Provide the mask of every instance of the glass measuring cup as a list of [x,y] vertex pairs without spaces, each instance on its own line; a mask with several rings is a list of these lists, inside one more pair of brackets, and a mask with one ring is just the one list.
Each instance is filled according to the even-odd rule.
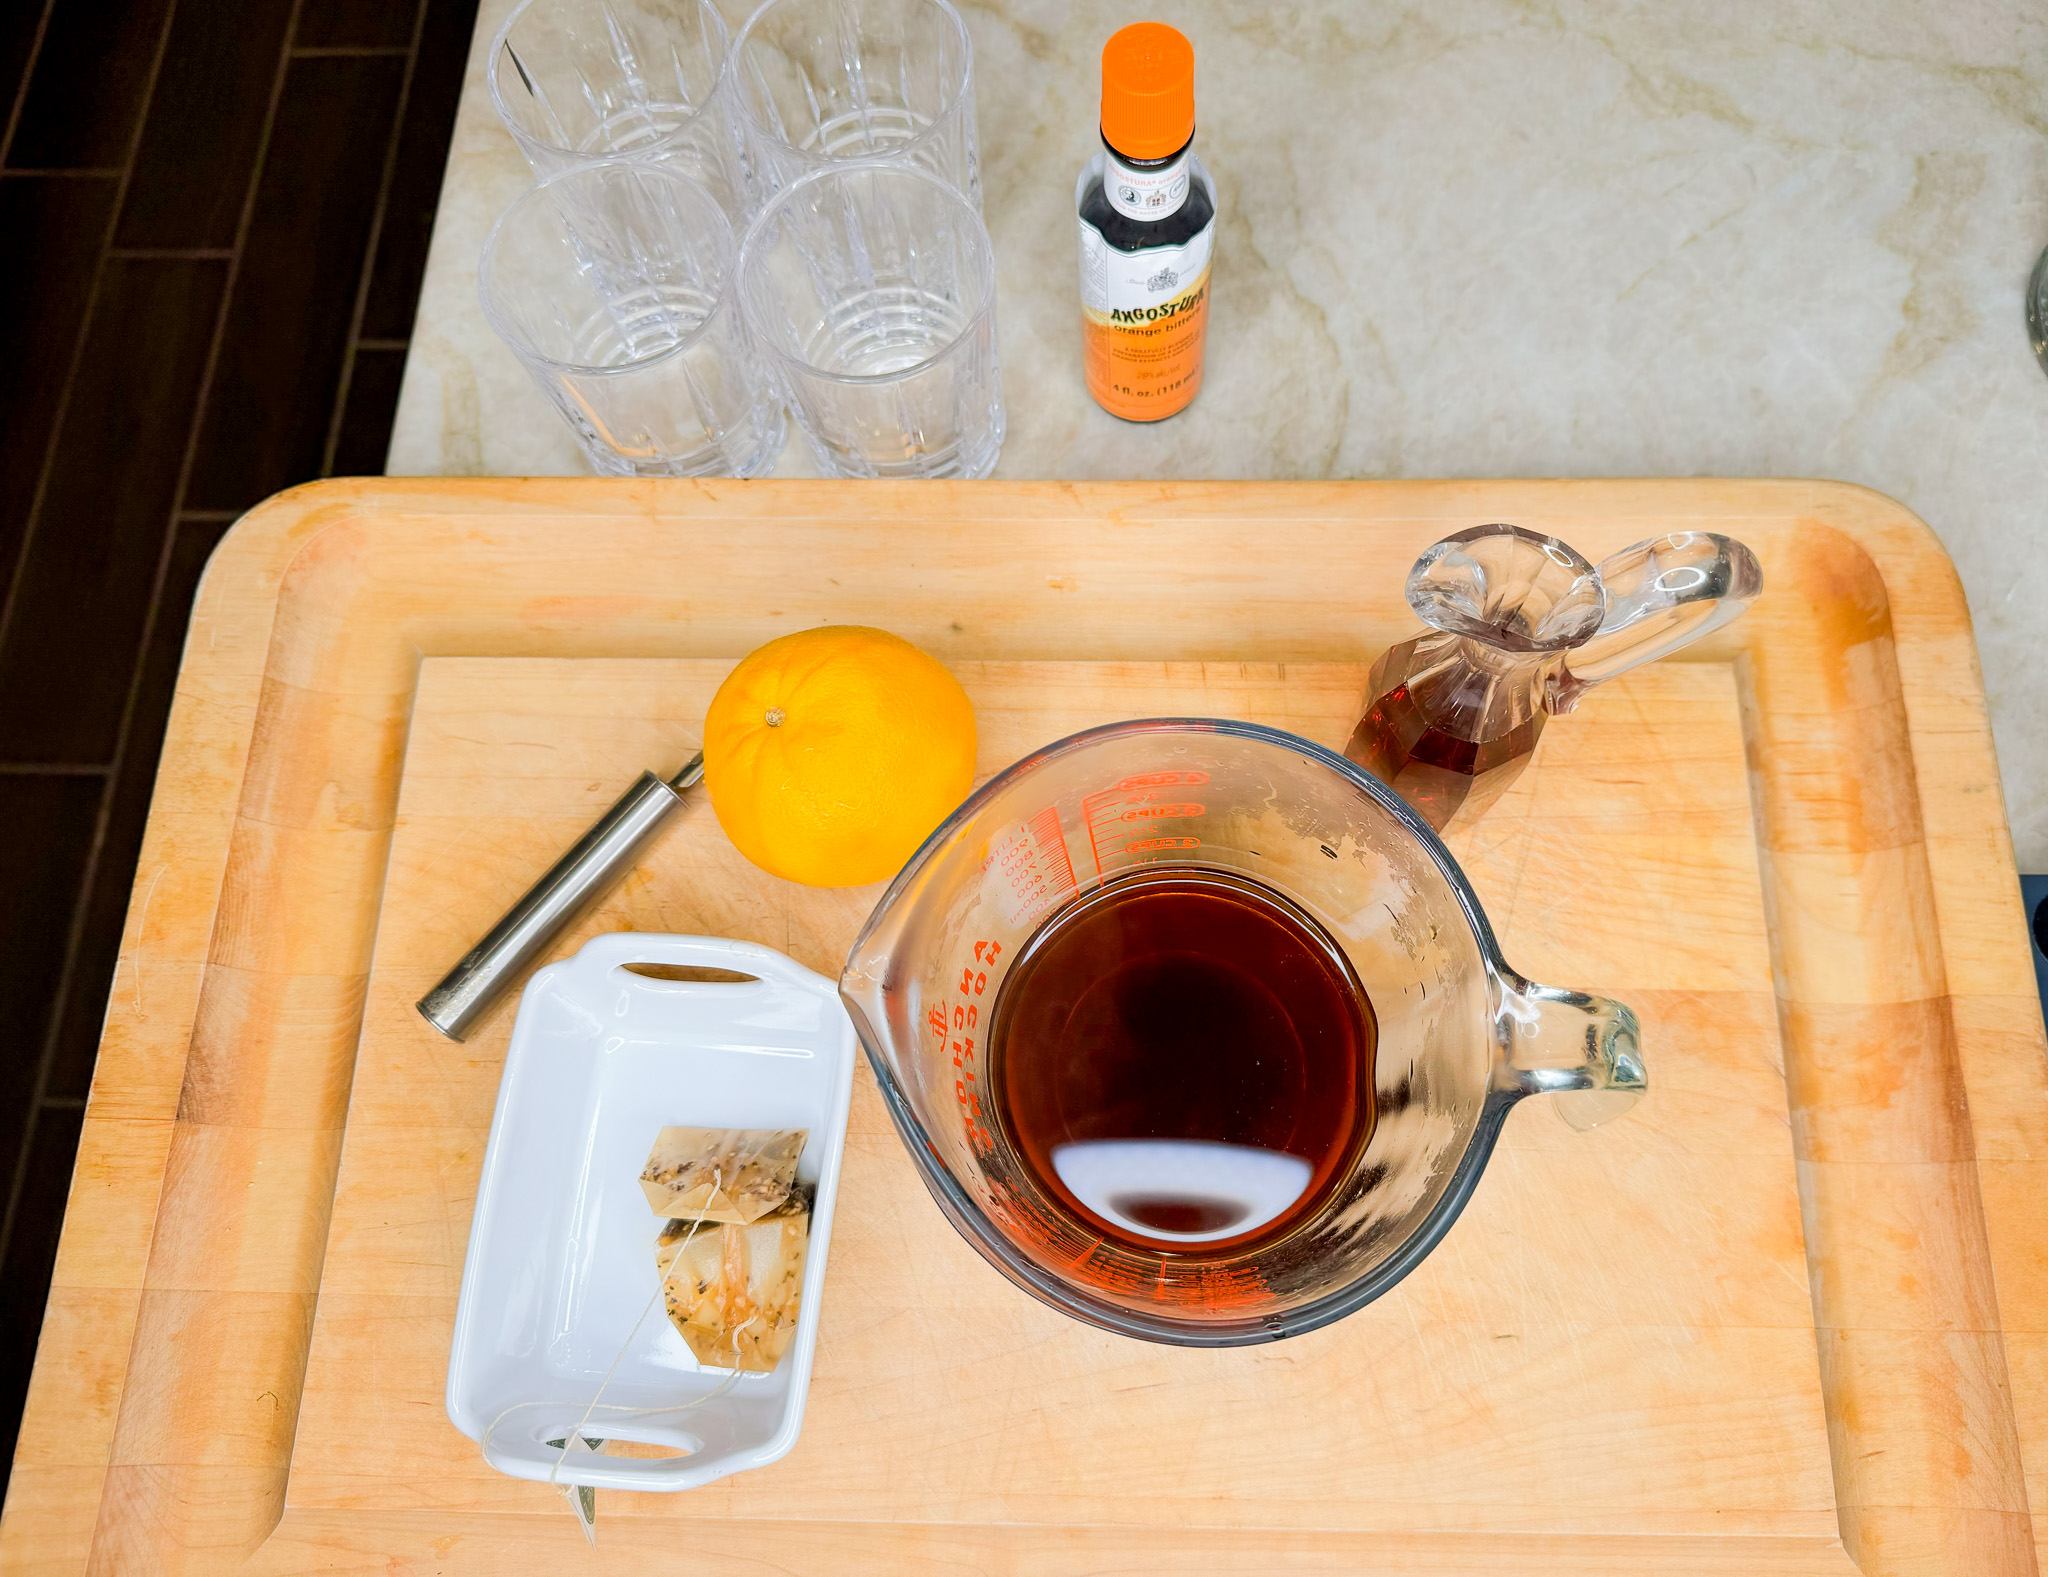
[[[1282,731],[1229,720],[1160,719],[1110,725],[1056,742],[999,773],[939,828],[893,883],[853,946],[840,983],[892,1118],[943,1212],[988,1261],[1020,1287],[1083,1321],[1133,1336],[1187,1345],[1230,1346],[1298,1334],[1350,1313],[1394,1285],[1441,1240],[1474,1188],[1509,1109],[1530,1094],[1550,1094],[1574,1126],[1587,1127],[1627,1110],[1646,1088],[1633,1013],[1617,1001],[1531,983],[1504,963],[1473,889],[1442,842],[1397,794],[1335,753]],[[1379,1025],[1374,1077],[1378,1116],[1369,1140],[1319,1206],[1286,1235],[1233,1252],[1144,1251],[1100,1235],[1050,1197],[1015,1156],[987,1094],[986,1033],[1001,984],[1039,924],[1071,898],[1148,865],[1253,878],[1303,911],[1329,933],[1370,998]]]

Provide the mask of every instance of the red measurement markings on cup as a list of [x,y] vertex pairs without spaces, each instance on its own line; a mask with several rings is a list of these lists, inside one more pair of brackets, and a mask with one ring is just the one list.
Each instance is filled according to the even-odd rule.
[[1187,797],[1186,790],[1208,783],[1208,774],[1190,770],[1140,774],[1121,779],[1115,786],[1088,796],[1083,803],[1097,875],[1104,874],[1109,863],[1120,857],[1166,851],[1191,851],[1201,846],[1200,836],[1169,829],[1171,823],[1201,817],[1206,806]]
[[949,1054],[956,1072],[955,1091],[969,1144],[984,1152],[994,1148],[981,1095],[976,1045],[984,1012],[989,1003],[990,970],[1003,952],[1003,944],[993,940],[974,941],[971,962],[964,965],[952,993],[952,1002],[935,1005],[927,1014],[927,1027],[937,1036],[943,1054]]
[[1076,1267],[1080,1274],[1109,1292],[1146,1296],[1151,1301],[1200,1308],[1216,1313],[1257,1308],[1271,1302],[1271,1292],[1263,1273],[1252,1264],[1205,1263],[1178,1257],[1135,1254],[1106,1242]]
[[1042,916],[1073,893],[1077,887],[1056,807],[1047,806],[1027,822],[1010,828],[993,840],[981,869],[984,877],[993,871],[997,878],[995,893],[1005,923],[1021,930],[1029,929]]

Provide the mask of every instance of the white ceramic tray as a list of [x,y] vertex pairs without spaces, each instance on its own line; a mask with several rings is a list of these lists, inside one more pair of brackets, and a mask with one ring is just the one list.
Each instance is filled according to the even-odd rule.
[[[683,1490],[777,1460],[792,1448],[801,1425],[816,1339],[858,1039],[832,983],[764,946],[712,938],[625,933],[596,937],[571,958],[538,971],[523,992],[505,1064],[469,1239],[447,1378],[446,1411],[496,1469],[526,1479],[635,1490]],[[738,1373],[701,1366],[655,1301],[655,1220],[637,1179],[657,1132],[666,1125],[809,1129],[797,1176],[816,1188],[796,1336],[772,1374]],[[553,1445],[580,1424],[582,1435],[685,1455],[565,1454]],[[628,969],[636,963],[749,975],[745,982],[651,978]]]

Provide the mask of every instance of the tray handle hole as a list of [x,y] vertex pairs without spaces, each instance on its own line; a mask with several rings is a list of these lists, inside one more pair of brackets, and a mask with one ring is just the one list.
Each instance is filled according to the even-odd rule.
[[743,984],[758,982],[758,976],[738,971],[707,966],[670,964],[653,962],[633,962],[619,966],[623,971],[646,978],[671,982],[722,984]]
[[[592,1432],[604,1427],[602,1422],[594,1420],[585,1423],[581,1432],[585,1442],[593,1447],[597,1455],[618,1459],[654,1461],[672,1460],[697,1455],[704,1449],[703,1442],[695,1436],[678,1432],[670,1441],[600,1436]],[[560,1451],[567,1436],[557,1432],[559,1425],[536,1430],[535,1437],[546,1449]],[[641,1411],[654,1412],[660,1409],[647,1409]]]
[[606,1441],[603,1454],[609,1457],[638,1460],[668,1460],[696,1455],[697,1450],[689,1447],[614,1438]]

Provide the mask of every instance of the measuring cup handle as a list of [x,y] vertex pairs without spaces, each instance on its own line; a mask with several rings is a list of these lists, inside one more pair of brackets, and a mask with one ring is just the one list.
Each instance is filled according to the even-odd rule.
[[1495,1086],[1522,1094],[1554,1094],[1558,1113],[1573,1127],[1585,1130],[1624,1114],[1646,1093],[1646,1076],[1640,1052],[1638,1022],[1632,1010],[1616,1000],[1520,980],[1504,984],[1495,1027],[1505,1057],[1496,1067]]

